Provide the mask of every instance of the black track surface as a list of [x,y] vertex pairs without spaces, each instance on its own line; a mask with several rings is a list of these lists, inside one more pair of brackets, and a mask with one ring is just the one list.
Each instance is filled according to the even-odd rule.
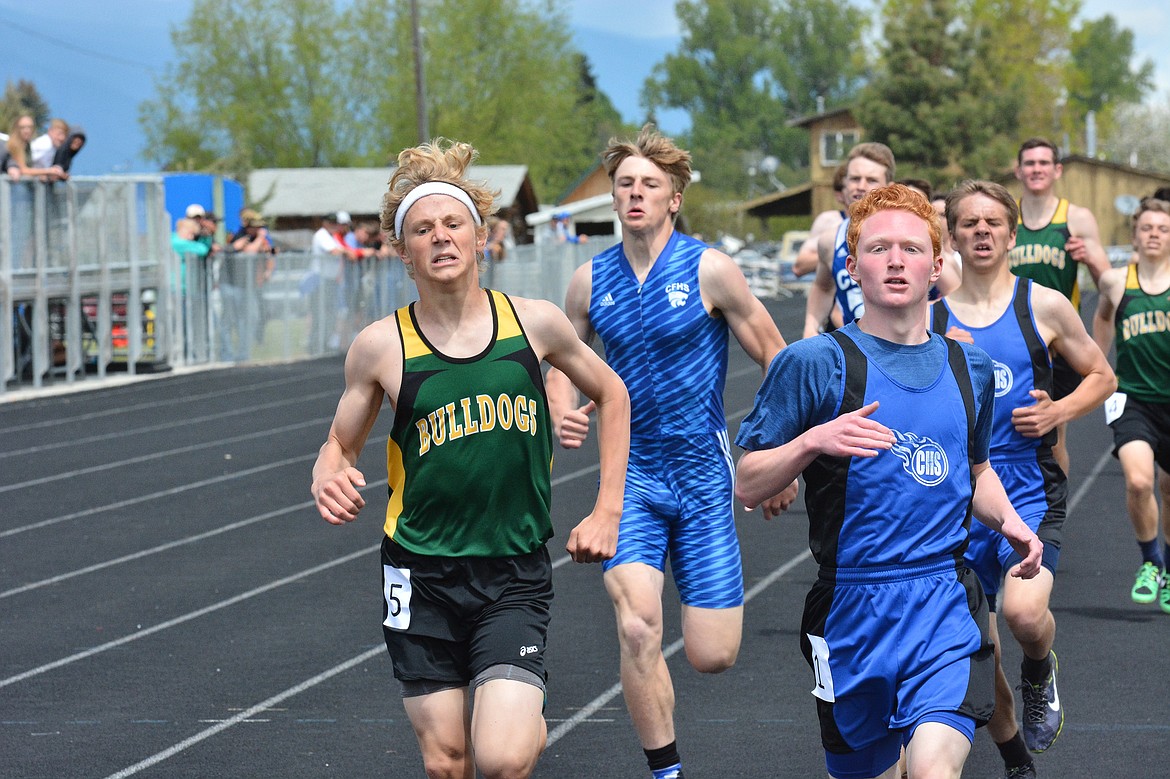
[[[7,777],[420,777],[421,760],[381,643],[379,544],[385,498],[383,445],[390,415],[383,413],[361,461],[369,482],[366,515],[343,529],[320,521],[309,500],[309,472],[342,388],[342,360],[335,358],[285,365],[239,368],[152,379],[130,385],[0,404],[0,775]],[[1170,763],[1170,615],[1131,603],[1128,593],[1139,558],[1124,506],[1123,482],[1100,411],[1071,426],[1072,506],[1053,606],[1057,618],[1060,692],[1068,716],[1062,737],[1038,762],[1042,777],[1137,777],[1164,773]],[[695,673],[680,650],[677,598],[668,585],[666,643],[677,696],[676,727],[688,777],[823,777],[809,670],[798,652],[797,631],[804,595],[816,572],[806,547],[804,502],[771,524],[750,513],[739,517],[749,594],[742,651],[735,669],[714,678]],[[535,775],[572,778],[648,776],[620,694],[613,616],[596,568],[564,561],[567,532],[591,505],[596,479],[595,449],[558,453],[554,469],[556,597],[550,643],[549,744]],[[725,400],[732,433],[751,405],[760,372],[734,347]],[[1002,776],[997,752],[980,730],[965,776]],[[803,298],[769,305],[787,337],[799,333]],[[1020,651],[1009,641],[1006,665],[1014,678]]]

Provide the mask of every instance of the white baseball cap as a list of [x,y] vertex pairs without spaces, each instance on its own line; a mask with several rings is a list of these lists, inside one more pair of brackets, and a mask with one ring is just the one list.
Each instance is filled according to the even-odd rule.
[[186,218],[196,218],[205,216],[206,212],[204,208],[199,204],[195,203],[196,204],[190,204],[186,209]]

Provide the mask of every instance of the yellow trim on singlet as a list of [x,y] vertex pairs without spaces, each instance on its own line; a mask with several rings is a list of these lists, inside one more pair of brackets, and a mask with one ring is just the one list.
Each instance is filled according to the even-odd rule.
[[413,319],[410,315],[410,306],[405,306],[395,311],[404,350],[403,361],[432,353],[430,349],[420,335],[414,325]]
[[523,335],[518,317],[513,311],[512,307],[503,293],[495,290],[487,290],[493,297],[497,321],[497,339],[502,340]]
[[1138,275],[1138,268],[1137,264],[1132,264],[1128,266],[1125,289],[1128,290],[1136,290],[1141,291],[1140,281]]
[[[1046,224],[1036,228],[1029,227],[1028,229],[1037,231],[1054,224],[1068,224],[1068,214],[1070,203],[1067,198],[1059,198],[1057,208],[1050,220]],[[1024,226],[1021,199],[1016,200],[1019,211],[1017,222],[1017,226]]]
[[[405,306],[395,311],[403,346],[403,361],[433,353],[416,328],[410,313],[410,306]],[[496,339],[500,340],[523,335],[519,321],[503,292],[489,289],[485,290],[491,297],[497,323]]]
[[405,474],[401,449],[392,437],[387,437],[387,461],[388,465],[389,497],[384,522],[384,531],[387,537],[393,538],[397,528],[398,520],[402,513],[405,482]]

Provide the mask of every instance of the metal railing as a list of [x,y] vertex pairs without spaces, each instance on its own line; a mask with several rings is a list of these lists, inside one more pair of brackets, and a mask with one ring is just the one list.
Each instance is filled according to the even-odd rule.
[[[139,373],[186,365],[298,359],[345,350],[360,328],[416,298],[416,289],[397,258],[371,258],[355,263],[299,252],[280,252],[271,277],[253,272],[267,257],[231,253],[213,255],[211,259],[177,255],[170,247],[170,217],[165,213],[162,176],[77,177],[58,183],[0,181],[0,391],[105,376],[111,372]],[[561,306],[572,272],[607,244],[522,245],[511,248],[506,261],[487,267],[481,283],[517,296],[546,298]]]
[[[120,358],[132,372],[145,362],[165,361],[174,344],[162,318],[150,322],[170,305],[167,280],[174,253],[169,250],[167,222],[163,206],[161,177],[76,178],[66,182],[0,181],[0,333],[0,390],[16,380],[39,386],[53,374],[72,381],[85,375],[87,360],[93,363],[99,375]],[[143,309],[144,293],[152,291],[151,313]],[[150,326],[126,327],[125,322],[144,322]]]
[[[361,328],[416,298],[416,289],[398,258],[367,258],[357,263],[303,252],[279,252],[271,276],[259,272],[269,256],[217,252],[209,260],[172,251],[162,176],[78,177],[58,183],[0,181],[0,323],[0,395],[15,387],[40,387],[47,383],[73,382],[118,371],[133,373],[204,364],[294,360],[344,351]],[[510,247],[506,261],[488,266],[481,276],[483,285],[517,296],[548,299],[561,306],[573,271],[616,239],[601,239],[585,244],[547,242]],[[748,259],[736,257],[759,297],[787,297],[795,286],[775,258]]]

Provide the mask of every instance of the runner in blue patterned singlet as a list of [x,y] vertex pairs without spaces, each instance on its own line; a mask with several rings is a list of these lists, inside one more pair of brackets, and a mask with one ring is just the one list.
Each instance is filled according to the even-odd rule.
[[[683,777],[674,731],[672,685],[662,652],[662,592],[667,559],[680,595],[687,658],[697,670],[716,674],[735,663],[742,631],[743,575],[733,513],[733,470],[722,403],[730,331],[763,370],[785,344],[763,305],[751,295],[742,273],[728,256],[673,230],[690,174],[689,154],[647,126],[634,143],[613,142],[603,157],[614,188],[615,209],[622,224],[622,242],[595,257],[573,274],[565,308],[583,341],[600,335],[608,362],[625,381],[631,397],[631,455],[616,556],[605,564],[605,585],[616,607],[624,697],[653,776]],[[575,390],[553,371],[546,377],[550,406],[562,446],[578,447],[588,432],[588,406],[577,410]],[[794,483],[763,510],[769,514],[782,510],[796,496]]]
[[551,534],[551,433],[540,362],[563,370],[598,405],[600,482],[594,509],[570,533],[566,549],[576,562],[599,562],[614,555],[628,451],[629,398],[619,377],[582,343],[562,311],[551,302],[518,298],[480,288],[479,276],[494,193],[464,176],[476,153],[468,144],[438,141],[402,151],[383,202],[382,224],[418,290],[418,301],[362,329],[347,353],[344,391],[314,467],[311,491],[320,516],[334,526],[354,521],[365,504],[366,481],[356,464],[386,399],[393,408],[394,423],[387,442],[388,497],[381,554],[383,585],[379,593],[385,642],[428,776],[530,776],[547,742],[545,653],[552,596],[552,566],[546,543]]
[[811,668],[828,774],[837,779],[894,777],[902,747],[906,747],[909,775],[960,776],[976,727],[992,715],[994,697],[993,650],[986,633],[986,604],[977,578],[962,562],[972,515],[1009,538],[1022,559],[1011,575],[1031,578],[1039,570],[1042,545],[1012,507],[989,461],[994,389],[991,361],[981,349],[947,340],[926,331],[927,293],[942,271],[941,231],[932,207],[919,192],[898,184],[875,189],[854,206],[848,241],[851,249],[848,270],[863,292],[867,315],[837,332],[793,344],[774,361],[736,440],[747,451],[739,462],[736,491],[747,506],[756,504],[800,472],[805,476],[811,550],[821,571],[806,600],[800,641]]
[[[995,410],[990,459],[1015,509],[1044,542],[1043,571],[1033,579],[1004,579],[1004,573],[1020,559],[1001,535],[980,526],[973,528],[965,559],[979,576],[993,612],[1003,614],[1024,655],[1021,685],[1024,703],[1023,731],[1016,723],[1014,694],[1000,665],[998,623],[992,618],[991,633],[996,645],[996,710],[987,730],[1001,752],[1007,772],[1035,771],[1030,753],[1045,751],[1062,731],[1063,713],[1056,687],[1055,620],[1049,608],[1067,503],[1067,481],[1052,452],[1056,425],[1097,408],[1116,384],[1103,353],[1094,345],[1076,311],[1062,294],[1011,273],[1009,255],[1017,224],[1016,203],[1005,188],[989,181],[965,181],[949,194],[946,211],[952,239],[964,262],[964,284],[933,308],[933,329],[983,348],[993,359],[995,370]],[[1065,354],[1078,380],[1077,389],[1059,400],[1053,400],[1051,354]]]

